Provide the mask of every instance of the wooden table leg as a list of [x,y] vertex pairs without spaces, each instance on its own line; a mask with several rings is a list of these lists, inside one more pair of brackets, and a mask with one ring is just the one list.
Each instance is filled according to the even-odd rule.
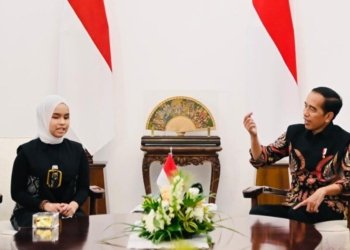
[[210,194],[213,194],[214,196],[209,197],[209,202],[211,203],[215,203],[216,199],[216,196],[218,188],[220,176],[220,162],[217,155],[213,157],[210,157],[211,169],[210,188]]
[[143,160],[142,170],[144,186],[146,194],[150,194],[151,192],[150,175],[150,167],[151,163],[148,158],[148,156],[149,155],[145,154]]

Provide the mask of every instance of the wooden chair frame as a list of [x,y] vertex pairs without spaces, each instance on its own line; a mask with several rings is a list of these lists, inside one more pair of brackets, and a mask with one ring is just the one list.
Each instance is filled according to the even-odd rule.
[[89,215],[93,215],[97,214],[97,200],[100,199],[104,198],[105,192],[106,191],[102,188],[98,186],[94,185],[91,185],[89,191],[89,197],[90,201],[89,206]]
[[[287,192],[287,190],[280,189],[276,188],[272,188],[267,186],[253,186],[247,188],[243,190],[243,194],[244,198],[251,198],[251,203],[253,208],[254,207],[258,205],[258,201],[257,200],[259,195],[262,194],[270,194],[275,195],[286,196]],[[339,196],[343,199],[348,201],[348,205],[347,210],[348,208],[347,222],[347,226],[350,230],[350,192],[344,192]]]

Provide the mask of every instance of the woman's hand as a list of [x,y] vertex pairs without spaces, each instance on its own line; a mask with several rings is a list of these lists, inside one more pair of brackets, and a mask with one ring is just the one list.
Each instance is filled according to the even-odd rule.
[[77,202],[73,201],[72,200],[69,204],[65,203],[61,203],[61,208],[60,212],[63,216],[68,217],[73,217],[73,216],[77,210],[79,206]]
[[61,203],[56,203],[46,202],[43,206],[43,210],[47,212],[60,212],[61,210]]

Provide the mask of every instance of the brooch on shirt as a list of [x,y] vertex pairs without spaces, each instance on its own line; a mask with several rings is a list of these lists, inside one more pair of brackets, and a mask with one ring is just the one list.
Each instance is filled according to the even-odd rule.
[[48,171],[47,178],[47,185],[51,188],[57,188],[61,186],[62,180],[62,171],[59,170],[57,165],[52,165],[52,168]]
[[327,153],[327,148],[323,148],[322,151],[322,158],[326,158],[325,157]]

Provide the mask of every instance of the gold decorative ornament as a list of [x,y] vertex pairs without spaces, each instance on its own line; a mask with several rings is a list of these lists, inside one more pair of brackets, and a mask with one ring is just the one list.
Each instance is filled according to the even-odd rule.
[[153,109],[148,118],[146,126],[146,129],[153,131],[171,131],[175,132],[179,135],[183,135],[187,132],[201,130],[205,130],[209,131],[215,129],[215,121],[208,108],[204,106],[201,102],[190,97],[180,96],[174,96],[176,97],[171,97],[165,100],[160,103]]
[[52,168],[48,170],[47,179],[47,186],[51,188],[57,188],[61,186],[62,180],[62,171],[59,170],[57,165],[52,165]]

